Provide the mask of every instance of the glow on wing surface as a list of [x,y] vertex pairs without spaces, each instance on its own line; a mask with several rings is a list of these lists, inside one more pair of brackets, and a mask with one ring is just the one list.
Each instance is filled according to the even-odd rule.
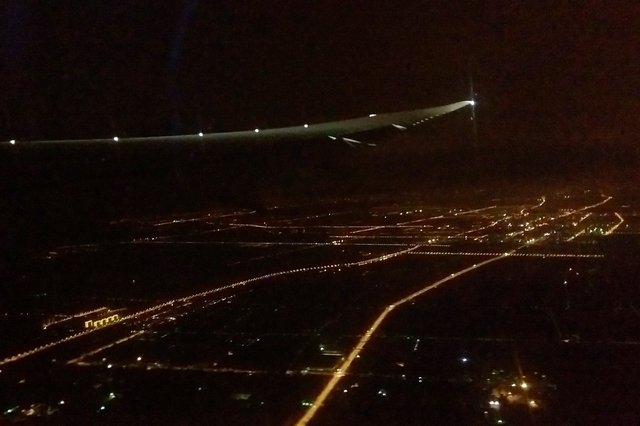
[[[31,141],[21,141],[20,145],[43,144],[89,144],[118,142],[123,143],[168,142],[197,142],[201,143],[226,142],[232,142],[271,141],[289,139],[310,139],[328,137],[334,139],[353,134],[388,127],[401,129],[422,124],[428,120],[457,110],[469,105],[473,105],[473,101],[462,101],[446,105],[399,112],[380,114],[373,114],[364,117],[313,124],[305,124],[294,126],[266,129],[255,128],[250,130],[218,133],[201,133],[184,135],[137,137],[118,137],[95,139],[78,139]],[[15,140],[10,140],[10,144],[16,144]]]

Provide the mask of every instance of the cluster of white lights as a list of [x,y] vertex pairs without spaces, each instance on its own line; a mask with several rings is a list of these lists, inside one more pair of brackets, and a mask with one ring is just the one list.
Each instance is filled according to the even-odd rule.
[[106,310],[108,309],[105,307],[101,307],[88,311],[82,312],[64,317],[60,319],[48,320],[43,325],[43,329],[47,329],[48,327],[62,323],[71,320],[71,319],[83,317],[94,313]]

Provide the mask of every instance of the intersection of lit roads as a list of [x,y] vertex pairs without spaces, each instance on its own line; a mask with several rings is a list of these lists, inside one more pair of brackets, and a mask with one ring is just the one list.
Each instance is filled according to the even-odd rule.
[[[249,368],[232,364],[182,364],[156,360],[149,354],[139,352],[128,358],[114,355],[114,350],[130,345],[137,346],[151,335],[186,320],[195,314],[235,304],[247,292],[274,281],[296,281],[315,275],[326,281],[352,270],[383,266],[403,258],[454,259],[456,266],[422,284],[395,293],[361,324],[350,344],[332,358],[332,364],[319,367],[288,368],[285,374],[297,376],[315,375],[326,379],[316,394],[305,401],[297,425],[313,423],[314,416],[323,409],[342,381],[347,376],[387,318],[406,305],[429,297],[429,291],[456,281],[459,277],[507,258],[559,259],[598,259],[606,255],[593,245],[583,244],[576,250],[581,241],[606,238],[613,234],[638,231],[637,217],[631,207],[617,202],[615,197],[594,191],[587,191],[576,194],[543,194],[521,199],[496,199],[485,205],[474,205],[469,202],[462,206],[405,205],[375,206],[362,211],[355,202],[335,210],[305,211],[275,207],[261,213],[250,210],[201,212],[194,214],[159,218],[125,219],[110,224],[115,230],[125,226],[133,230],[129,236],[108,242],[92,242],[53,249],[45,257],[49,262],[87,252],[105,252],[114,247],[143,250],[147,247],[172,249],[185,246],[246,249],[252,254],[230,263],[241,265],[257,264],[251,269],[236,267],[223,281],[210,283],[207,288],[173,297],[144,306],[109,306],[120,309],[118,320],[103,327],[75,330],[54,340],[13,353],[0,353],[0,374],[34,358],[46,361],[66,353],[65,365],[80,369],[121,369],[192,371],[249,375],[269,373],[268,368]],[[86,307],[84,312],[69,312],[50,324],[94,313],[107,304]],[[73,356],[58,349],[82,340]],[[247,277],[247,270],[258,272]]]

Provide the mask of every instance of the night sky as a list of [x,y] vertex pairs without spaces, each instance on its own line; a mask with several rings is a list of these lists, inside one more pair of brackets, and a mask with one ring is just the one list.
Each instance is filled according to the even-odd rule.
[[471,62],[476,86],[481,143],[531,143],[552,139],[556,143],[607,145],[635,144],[640,130],[640,3],[634,2],[582,1],[578,2],[448,1],[354,2],[328,0],[312,2],[218,1],[119,1],[35,2],[8,0],[2,2],[0,138],[34,139],[175,134],[267,127],[335,119],[442,104],[469,98],[468,69]]

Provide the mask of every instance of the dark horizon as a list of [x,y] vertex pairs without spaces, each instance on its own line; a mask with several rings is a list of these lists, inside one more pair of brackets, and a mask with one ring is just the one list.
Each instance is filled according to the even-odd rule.
[[504,143],[493,147],[474,147],[469,132],[468,111],[460,111],[417,130],[376,137],[377,147],[352,148],[343,143],[322,141],[290,141],[268,145],[248,144],[213,146],[192,144],[96,146],[18,146],[4,147],[1,165],[3,207],[1,222],[4,235],[2,251],[11,258],[32,254],[47,247],[90,239],[109,222],[125,218],[140,218],[191,212],[224,206],[263,210],[278,204],[286,206],[324,204],[333,199],[353,199],[364,205],[373,200],[424,200],[446,198],[448,194],[484,194],[489,197],[518,194],[525,188],[542,188],[546,191],[561,191],[571,188],[616,191],[634,190],[639,176],[637,151],[632,148],[611,151],[600,146],[571,146],[542,141],[537,145]]

